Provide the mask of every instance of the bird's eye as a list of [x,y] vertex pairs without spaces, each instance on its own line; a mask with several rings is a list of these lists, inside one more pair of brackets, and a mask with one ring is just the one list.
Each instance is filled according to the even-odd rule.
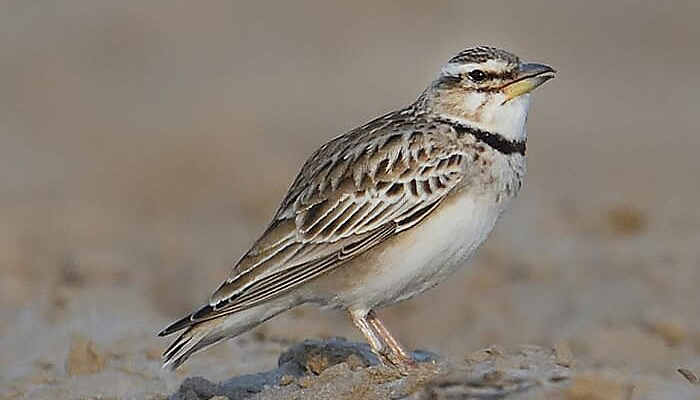
[[470,71],[468,74],[469,79],[474,82],[481,82],[485,80],[487,76],[485,72],[481,70],[477,69]]

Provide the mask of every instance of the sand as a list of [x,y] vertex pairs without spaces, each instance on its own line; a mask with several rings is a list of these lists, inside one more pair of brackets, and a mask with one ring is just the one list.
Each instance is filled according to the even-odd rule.
[[[571,373],[565,380],[508,395],[507,399],[698,399],[700,386],[691,382],[700,372],[700,199],[699,73],[700,7],[696,1],[646,2],[564,2],[537,0],[526,2],[270,2],[213,4],[127,1],[114,2],[5,2],[0,5],[0,344],[0,399],[159,399],[176,394],[187,378],[200,377],[213,384],[277,368],[278,356],[305,339],[362,338],[343,313],[303,307],[287,313],[238,338],[204,352],[175,373],[160,370],[159,354],[169,342],[154,336],[165,324],[202,304],[262,229],[305,158],[323,141],[413,99],[431,79],[441,62],[464,46],[486,43],[509,48],[529,60],[551,63],[559,76],[537,92],[529,120],[528,179],[519,199],[474,258],[453,279],[414,299],[378,312],[408,347],[437,353],[463,374],[434,377],[415,387],[414,398],[461,398],[471,386],[467,358],[490,348],[503,349],[505,370],[524,345],[538,350],[521,362],[547,366],[554,353]],[[262,398],[311,395],[315,389],[341,392],[379,367],[352,367],[343,362],[308,376],[308,389],[294,381],[255,395]],[[396,384],[390,380],[364,389],[370,394]]]

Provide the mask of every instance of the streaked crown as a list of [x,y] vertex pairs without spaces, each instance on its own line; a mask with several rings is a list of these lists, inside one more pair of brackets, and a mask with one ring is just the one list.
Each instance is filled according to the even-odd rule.
[[456,64],[479,63],[491,60],[499,60],[517,65],[520,62],[517,56],[507,51],[489,46],[478,46],[463,50],[458,53],[449,60],[448,60],[447,64]]

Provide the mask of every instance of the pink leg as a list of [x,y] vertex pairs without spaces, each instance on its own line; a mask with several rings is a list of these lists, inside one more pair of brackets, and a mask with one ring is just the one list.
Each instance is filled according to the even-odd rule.
[[374,311],[369,311],[367,318],[369,323],[388,347],[391,352],[391,358],[404,369],[411,369],[416,367],[416,363],[409,351],[402,346],[398,340],[394,338],[389,330],[379,318]]
[[417,365],[408,351],[403,348],[397,340],[390,334],[388,330],[373,312],[355,311],[351,311],[350,315],[357,328],[362,332],[373,351],[379,358],[383,364],[404,374],[408,374]]

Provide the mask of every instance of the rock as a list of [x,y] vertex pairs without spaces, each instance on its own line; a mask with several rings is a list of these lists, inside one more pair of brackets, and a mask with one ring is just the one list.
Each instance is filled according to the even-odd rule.
[[206,399],[210,399],[213,397],[218,396],[219,389],[217,385],[201,377],[192,377],[186,379],[181,385],[177,393],[170,398],[172,399],[191,400]]
[[571,369],[566,364],[570,364],[569,354],[562,356],[563,349],[554,350],[533,346],[523,346],[513,351],[492,347],[476,353],[452,371],[441,357],[427,351],[416,351],[412,353],[420,365],[410,376],[402,376],[393,370],[378,364],[378,360],[366,344],[349,342],[341,338],[322,341],[307,340],[290,348],[279,357],[277,369],[256,374],[236,377],[217,384],[202,378],[187,378],[176,393],[171,396],[170,400],[208,400],[216,396],[222,396],[231,400],[247,399],[270,400],[293,398],[326,400],[346,399],[350,400],[375,399],[448,399],[458,398],[491,399],[516,399],[519,394],[551,394],[550,390],[564,391],[570,383]]
[[[259,399],[285,398],[308,390],[310,398],[314,398],[312,394],[331,389],[342,381],[347,381],[351,386],[344,389],[349,393],[359,389],[357,383],[362,380],[368,385],[375,385],[377,389],[386,394],[391,392],[392,387],[382,387],[381,383],[396,382],[400,377],[391,370],[378,365],[378,360],[367,345],[348,341],[342,338],[336,338],[323,341],[307,340],[292,347],[280,355],[277,369],[260,373],[232,378],[226,381],[216,384],[200,377],[188,378],[184,381],[177,392],[170,397],[171,400],[207,400],[214,396],[224,396],[230,399],[243,399],[255,396]],[[431,364],[440,357],[427,351],[417,351],[413,353],[417,361]],[[339,395],[344,391],[339,388],[332,391]],[[345,379],[344,375],[353,375],[353,379]],[[397,381],[396,388],[400,386]]]
[[378,359],[372,352],[368,345],[364,344],[349,342],[342,338],[334,338],[326,341],[307,340],[290,348],[279,357],[278,363],[279,367],[290,368],[294,375],[300,376],[309,371],[317,374],[330,366],[344,362],[351,356],[355,356],[354,363],[358,360],[365,366],[374,365],[378,364]]
[[93,342],[80,335],[75,335],[72,339],[68,356],[65,364],[66,372],[71,376],[77,376],[91,374],[98,372],[103,369],[105,362],[105,355],[96,346]]

